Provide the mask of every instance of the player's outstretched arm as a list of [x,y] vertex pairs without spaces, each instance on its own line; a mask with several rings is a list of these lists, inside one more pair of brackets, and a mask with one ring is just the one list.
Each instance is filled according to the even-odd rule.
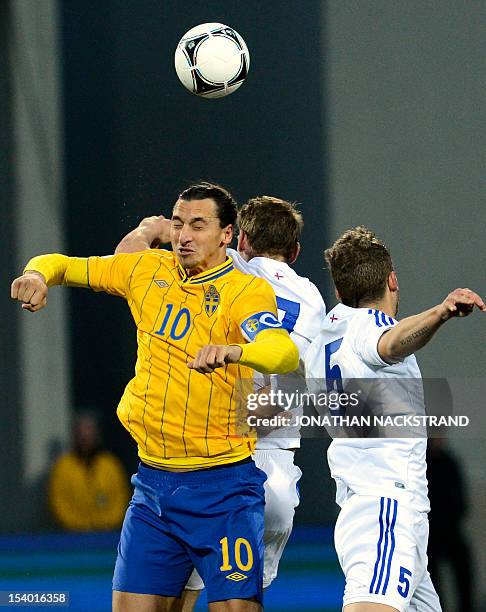
[[455,317],[465,317],[472,313],[474,306],[485,313],[486,305],[480,296],[469,289],[458,288],[451,292],[442,303],[426,311],[404,319],[380,337],[378,344],[378,353],[383,360],[390,363],[398,362],[417,351],[428,343],[436,331],[449,319]]
[[139,226],[130,232],[120,241],[115,250],[115,254],[122,253],[128,253],[139,252],[148,249],[157,247],[162,244],[170,243],[170,229],[171,221],[160,214],[160,216],[153,216],[145,218],[140,222]]
[[266,329],[257,335],[254,342],[241,345],[208,345],[200,349],[193,361],[188,363],[188,367],[202,373],[209,373],[229,363],[238,363],[252,368],[264,374],[286,374],[297,369],[299,361],[299,352],[286,330],[280,329]]
[[29,261],[22,275],[13,281],[11,288],[11,298],[23,302],[22,308],[34,312],[44,308],[47,304],[47,294],[49,286],[68,284],[75,286],[88,287],[87,260],[83,258],[71,258],[61,254],[48,254],[35,257]]

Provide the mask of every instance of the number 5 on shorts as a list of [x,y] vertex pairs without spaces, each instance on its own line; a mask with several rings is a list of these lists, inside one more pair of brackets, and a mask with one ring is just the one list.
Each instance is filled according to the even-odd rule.
[[409,579],[412,575],[411,571],[403,567],[400,567],[399,585],[398,585],[397,589],[399,593],[402,597],[406,598],[409,592],[410,587],[410,583]]
[[[236,538],[234,545],[234,560],[238,568],[242,571],[249,571],[253,565],[253,554],[250,543],[244,538]],[[233,567],[230,563],[229,546],[227,537],[223,537],[220,541],[222,549],[222,555],[223,563],[220,567],[220,571],[229,571],[233,569]],[[242,545],[246,550],[246,563],[243,563],[241,556]]]

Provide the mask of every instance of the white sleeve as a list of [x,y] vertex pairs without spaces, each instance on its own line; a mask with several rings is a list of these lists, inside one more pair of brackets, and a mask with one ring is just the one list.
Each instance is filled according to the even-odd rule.
[[292,331],[290,334],[291,339],[297,347],[299,351],[300,360],[304,360],[308,347],[310,346],[311,340],[300,334],[298,332]]
[[237,251],[231,248],[227,248],[227,255],[231,257],[233,261],[235,268],[240,271],[247,274],[251,274],[253,273],[249,264]]
[[354,328],[352,331],[353,344],[353,348],[358,355],[367,365],[375,367],[389,367],[391,364],[383,360],[378,353],[378,343],[381,336],[392,328],[394,324],[393,320],[388,317],[388,322],[385,317],[377,319],[372,313],[365,317],[356,317],[351,324]]

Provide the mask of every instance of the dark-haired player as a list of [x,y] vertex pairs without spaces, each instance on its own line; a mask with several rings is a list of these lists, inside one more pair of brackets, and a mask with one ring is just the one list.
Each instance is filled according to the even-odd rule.
[[236,219],[236,205],[230,194],[219,186],[202,182],[183,191],[174,206],[170,234],[173,251],[153,251],[119,254],[106,257],[72,258],[61,255],[47,255],[34,258],[27,265],[24,274],[12,283],[12,297],[24,303],[22,307],[35,312],[46,305],[47,286],[64,284],[101,290],[127,299],[137,328],[138,352],[135,377],[129,382],[118,407],[118,416],[137,443],[141,464],[132,481],[136,489],[124,521],[115,569],[113,605],[115,612],[156,612],[169,609],[181,593],[194,565],[204,578],[211,611],[260,611],[262,599],[264,475],[252,462],[253,440],[238,432],[234,390],[237,378],[251,377],[253,367],[268,373],[284,373],[297,368],[298,350],[278,321],[274,290],[263,280],[239,273],[226,253]]
[[[262,376],[256,373],[258,385],[269,383],[275,391],[284,387],[287,382],[290,392],[296,391],[296,381],[300,379],[305,387],[303,364],[305,353],[311,341],[317,334],[325,314],[325,305],[317,288],[306,278],[299,276],[290,266],[298,257],[300,246],[299,241],[303,226],[302,215],[293,204],[279,198],[268,196],[251,198],[241,209],[239,215],[239,227],[238,250],[227,249],[234,264],[241,271],[267,280],[276,292],[279,319],[299,349],[300,364],[295,376],[288,382],[277,375],[262,383]],[[294,463],[294,450],[300,446],[299,427],[290,425],[285,427],[271,428],[257,427],[257,448],[254,455],[256,465],[266,473],[265,492],[265,530],[264,587],[268,587],[276,576],[280,559],[291,532],[295,508],[299,502],[297,484],[302,472]],[[150,217],[142,221],[139,227],[128,234],[117,247],[117,252],[142,250],[155,243],[166,242],[169,236],[170,221],[160,217]],[[186,587],[190,590],[203,589],[203,583],[195,572]]]

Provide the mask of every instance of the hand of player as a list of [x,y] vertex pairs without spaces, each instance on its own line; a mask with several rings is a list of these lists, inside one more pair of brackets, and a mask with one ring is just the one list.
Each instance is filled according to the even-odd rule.
[[43,275],[37,272],[31,272],[27,271],[26,273],[14,280],[11,286],[11,298],[23,302],[22,308],[31,312],[35,312],[43,308],[47,305],[47,300],[48,288]]
[[443,320],[447,320],[452,317],[465,317],[472,313],[475,306],[482,311],[486,311],[486,306],[482,299],[479,295],[467,288],[458,288],[451,292],[439,307],[440,309],[440,315]]
[[229,363],[237,363],[241,357],[242,351],[241,347],[234,345],[206,345],[197,352],[195,359],[187,364],[190,369],[194,369],[201,373],[212,373],[217,367],[223,367]]
[[142,251],[152,248],[156,248],[160,245],[170,242],[170,233],[171,221],[162,215],[143,218],[139,226],[130,232],[120,241],[115,250],[115,254],[124,253],[130,253]]
[[170,242],[170,234],[171,220],[164,217],[162,214],[158,216],[145,217],[139,224],[139,228],[145,237],[150,248],[155,248],[161,244],[165,244]]

